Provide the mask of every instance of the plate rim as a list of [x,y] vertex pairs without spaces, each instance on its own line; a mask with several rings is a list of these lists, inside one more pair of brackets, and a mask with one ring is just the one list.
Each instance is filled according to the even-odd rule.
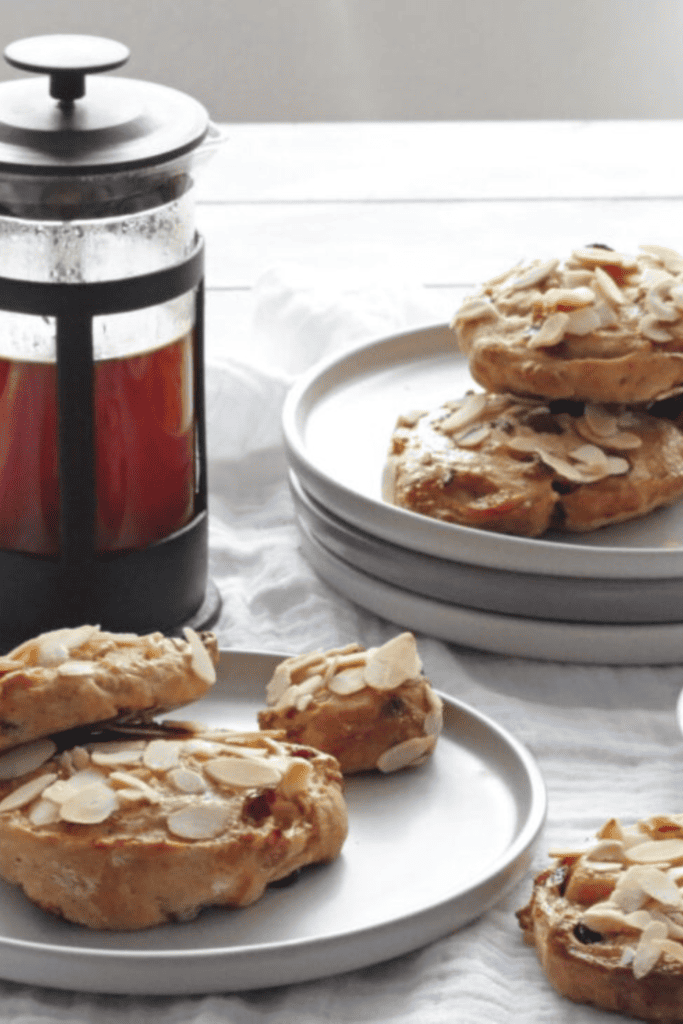
[[[483,712],[441,690],[436,690],[451,708],[478,722],[480,727],[495,735],[523,771],[524,785],[528,793],[528,809],[505,850],[459,892],[389,920],[323,936],[305,936],[269,943],[259,943],[246,946],[143,950],[91,948],[86,945],[62,945],[0,935],[0,976],[21,983],[100,993],[139,995],[207,994],[211,992],[233,992],[320,979],[383,961],[427,944],[461,927],[502,898],[512,885],[520,881],[528,866],[532,848],[545,822],[549,802],[545,780],[531,751],[507,729]],[[353,945],[361,935],[369,944],[376,935],[401,927],[405,930],[431,916],[450,917],[451,903],[464,897],[471,900],[476,893],[494,885],[500,876],[502,883],[473,913],[446,930],[441,920],[435,934],[430,933],[416,945],[400,943],[395,951],[384,952],[380,955],[342,958],[338,969],[309,965],[310,969],[292,971],[292,960],[301,949],[309,953],[342,944]],[[229,984],[225,983],[226,961],[231,961],[237,966],[268,956],[281,960],[279,974],[277,963],[267,979],[261,978],[256,986],[249,977]],[[221,661],[230,657],[268,659],[273,665],[290,655],[258,649],[221,648]],[[199,966],[194,981],[184,978],[182,983],[162,971],[163,978],[149,979],[145,973],[148,967],[187,967],[191,964]],[[77,964],[80,981],[76,986],[61,977],[65,960]],[[56,960],[46,979],[31,971],[33,961]],[[93,969],[105,966],[105,971],[92,978]],[[17,954],[29,955],[28,964],[16,958]]]
[[[447,323],[437,323],[379,337],[323,359],[304,372],[290,387],[284,399],[281,421],[285,451],[289,464],[317,500],[360,529],[402,546],[447,560],[513,571],[558,576],[557,554],[570,563],[572,569],[558,573],[564,577],[616,578],[635,579],[683,578],[683,548],[596,546],[567,543],[556,539],[518,537],[435,520],[364,495],[336,479],[329,470],[314,463],[307,453],[303,432],[306,418],[326,386],[337,386],[347,372],[356,377],[368,370],[398,364],[407,353],[416,358],[451,353],[460,361],[466,359],[456,349]],[[386,361],[387,353],[394,353],[391,362]],[[386,429],[388,442],[393,423]]]
[[[399,626],[472,649],[500,655],[574,664],[643,666],[679,664],[683,659],[683,623],[659,624],[601,624],[537,619],[481,610],[439,601],[405,590],[365,573],[337,557],[299,523],[302,547],[316,573],[331,587],[355,604]],[[519,637],[511,643],[506,627],[514,626]],[[358,598],[358,586],[367,590],[368,598]]]

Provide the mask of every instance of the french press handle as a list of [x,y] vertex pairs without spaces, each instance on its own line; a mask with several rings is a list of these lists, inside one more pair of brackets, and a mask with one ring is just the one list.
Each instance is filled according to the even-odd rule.
[[4,49],[4,58],[10,65],[24,71],[50,75],[50,95],[66,107],[85,95],[85,77],[89,74],[100,73],[120,67],[127,62],[130,56],[130,50],[122,43],[97,36],[52,34],[32,37],[12,42]]

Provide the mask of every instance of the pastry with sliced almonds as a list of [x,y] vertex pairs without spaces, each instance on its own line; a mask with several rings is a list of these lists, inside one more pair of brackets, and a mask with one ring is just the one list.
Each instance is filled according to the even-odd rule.
[[330,861],[338,857],[347,833],[347,814],[339,765],[332,757],[306,746],[287,743],[279,733],[217,731],[182,725],[159,737],[162,723],[145,735],[103,740],[87,733],[80,745],[60,751],[54,739],[41,739],[0,754],[0,877],[22,888],[32,903],[71,922],[96,929],[137,930],[171,921],[191,919],[206,906],[245,906],[258,900],[269,885],[310,864]]
[[145,635],[106,632],[93,624],[51,631],[30,639],[0,658],[0,750],[79,726],[115,721],[144,721],[198,699],[207,693],[215,681],[219,655],[217,639],[212,632],[197,633],[186,626],[184,638],[171,638],[157,632]]
[[441,521],[534,538],[550,530],[582,532],[645,515],[657,507],[676,501],[683,495],[683,433],[671,422],[639,410],[563,401],[548,402],[490,393],[473,393],[430,412],[417,412],[401,416],[393,432],[383,478],[383,497],[387,502]]
[[627,826],[612,818],[597,833],[596,841],[581,849],[553,850],[553,863],[535,878],[530,902],[516,914],[526,942],[535,948],[548,980],[560,994],[574,1000],[640,1019],[674,1024],[683,1021],[683,814],[660,814]]
[[683,390],[683,256],[668,246],[644,244],[637,255],[623,254],[600,244],[574,250],[564,262],[557,258],[524,261],[486,283],[458,309],[451,323],[460,350],[467,355],[472,376],[485,390],[554,399],[573,399],[596,403],[642,404],[657,400]]
[[410,633],[402,633],[381,646],[367,649],[355,643],[323,652],[318,651],[286,659],[277,666],[266,692],[268,707],[257,714],[261,729],[283,729],[290,741],[304,743],[333,755],[338,760],[345,775],[376,769],[388,773],[424,763],[434,751],[443,723],[442,701],[424,675],[414,636]]

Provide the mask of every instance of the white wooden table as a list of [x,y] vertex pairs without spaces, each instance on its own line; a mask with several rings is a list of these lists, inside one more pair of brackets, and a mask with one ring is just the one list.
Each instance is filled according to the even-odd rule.
[[224,125],[227,141],[199,182],[199,225],[208,240],[208,341],[211,351],[240,352],[250,329],[250,289],[263,271],[286,260],[334,272],[351,266],[372,273],[394,267],[398,276],[428,287],[440,315],[446,320],[465,291],[524,256],[561,255],[580,244],[598,241],[629,251],[645,240],[683,247],[683,167],[683,122],[502,122],[264,125]]

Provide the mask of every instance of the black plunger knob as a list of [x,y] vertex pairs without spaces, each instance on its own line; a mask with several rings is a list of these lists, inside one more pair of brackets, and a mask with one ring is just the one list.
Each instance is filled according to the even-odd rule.
[[85,75],[103,72],[122,66],[129,59],[130,51],[124,44],[101,37],[82,35],[43,35],[16,41],[8,45],[4,52],[5,61],[18,69],[50,76],[50,95],[66,106],[85,95]]

